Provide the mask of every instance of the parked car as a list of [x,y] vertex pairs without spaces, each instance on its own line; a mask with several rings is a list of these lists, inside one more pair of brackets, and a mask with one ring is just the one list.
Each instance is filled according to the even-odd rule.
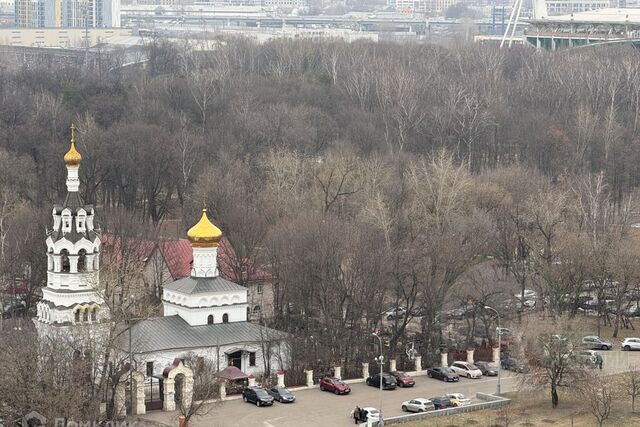
[[24,317],[27,311],[26,306],[24,301],[16,301],[18,302],[8,304],[4,306],[2,315],[4,319],[7,319],[15,317]]
[[586,365],[589,367],[595,367],[597,363],[598,357],[598,355],[596,351],[592,350],[581,350],[581,351],[577,353],[577,357]]
[[597,284],[592,280],[587,280],[582,283],[582,289],[585,291],[589,291],[597,289]]
[[624,311],[624,312],[627,316],[634,317],[639,317],[640,315],[640,307],[638,307],[638,304],[634,302],[635,303],[630,304]]
[[470,378],[478,378],[482,377],[482,373],[480,369],[473,364],[467,362],[461,361],[454,361],[450,367],[452,370],[460,376]]
[[267,391],[273,398],[281,403],[293,403],[295,400],[295,396],[287,389],[283,387],[275,387],[268,390]]
[[421,307],[416,307],[411,310],[410,313],[413,317],[423,317],[427,312],[427,310],[425,308]]
[[440,396],[438,397],[433,397],[429,399],[433,404],[436,410],[450,408],[453,406],[449,397],[445,396]]
[[622,350],[628,351],[633,350],[640,350],[640,338],[626,338],[622,341],[621,346]]
[[510,329],[503,327],[501,327],[497,329],[497,333],[503,338],[501,339],[507,339],[512,337],[512,332]]
[[[382,379],[382,388],[385,390],[392,390],[396,389],[397,383],[395,378],[389,374],[383,372]],[[367,378],[366,383],[367,385],[380,388],[380,379],[381,377],[379,373],[374,375]]]
[[456,407],[460,406],[464,406],[470,404],[471,400],[461,393],[449,393],[445,395],[450,398],[452,405]]
[[479,361],[474,363],[480,370],[484,376],[497,376],[498,372],[497,371],[489,362],[483,361]]
[[368,420],[374,421],[379,421],[380,417],[380,412],[378,409],[371,407],[364,407],[360,409],[365,412],[367,421]]
[[446,317],[450,319],[461,320],[468,317],[472,317],[478,308],[474,305],[466,305],[466,306],[459,308],[449,310],[445,312]]
[[415,380],[410,376],[404,372],[400,371],[392,371],[394,372],[390,372],[390,375],[394,377],[398,386],[401,387],[413,387],[415,384]]
[[273,404],[274,398],[264,389],[260,387],[249,387],[242,390],[243,402],[255,403],[257,407],[264,406],[269,406]]
[[[524,300],[533,300],[537,299],[537,292],[533,290],[529,289],[525,289],[524,292]],[[513,295],[518,299],[522,299],[522,292],[519,292]]]
[[501,359],[501,369],[508,370],[521,373],[526,371],[526,369],[524,365],[516,360],[509,357],[506,357]]
[[351,390],[349,386],[345,383],[339,379],[334,377],[325,377],[320,380],[319,386],[321,391],[327,391],[335,393],[336,395],[343,394],[348,394]]
[[407,311],[406,308],[399,306],[401,307],[395,307],[387,309],[386,311],[381,314],[388,320],[393,320],[399,318],[401,318],[405,316]]
[[428,399],[422,398],[416,398],[403,402],[401,408],[403,412],[423,412],[435,410],[435,404]]
[[582,338],[582,342],[583,346],[589,349],[609,350],[613,347],[612,343],[601,338],[597,336],[587,336]]
[[427,377],[442,380],[446,382],[454,382],[459,381],[459,375],[451,369],[447,367],[432,367],[427,369]]

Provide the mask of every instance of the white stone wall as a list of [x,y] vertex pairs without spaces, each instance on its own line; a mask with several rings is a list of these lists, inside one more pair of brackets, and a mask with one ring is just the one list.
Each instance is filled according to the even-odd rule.
[[[175,358],[184,357],[191,353],[197,357],[202,357],[215,363],[217,359],[219,368],[221,370],[228,366],[228,359],[227,354],[240,350],[246,351],[243,357],[241,370],[248,375],[252,374],[257,376],[263,373],[265,369],[261,343],[246,343],[217,347],[208,347],[185,350],[170,350],[153,353],[136,355],[134,356],[139,370],[146,373],[146,366],[147,362],[153,362],[154,366],[154,375],[161,375],[163,370],[173,362]],[[280,364],[281,359],[285,361],[289,359],[284,354],[279,357],[277,353],[277,345],[276,349],[271,356],[271,368],[273,372],[287,367]],[[249,352],[256,352],[256,366],[249,366]],[[282,351],[286,348],[283,344]]]
[[217,277],[219,273],[217,265],[217,247],[192,247],[193,257],[193,261],[191,273],[191,277]]
[[224,292],[213,292],[205,294],[196,294],[192,295],[184,294],[165,289],[163,296],[164,301],[178,305],[189,307],[210,307],[226,305],[245,304],[247,303],[247,293],[246,289]]
[[246,316],[247,304],[241,304],[207,307],[198,307],[194,308],[181,306],[163,301],[164,316],[178,315],[186,321],[190,326],[203,325],[208,324],[208,316],[213,315],[214,324],[223,323],[223,318],[224,314],[228,314],[228,322],[235,322],[246,321]]

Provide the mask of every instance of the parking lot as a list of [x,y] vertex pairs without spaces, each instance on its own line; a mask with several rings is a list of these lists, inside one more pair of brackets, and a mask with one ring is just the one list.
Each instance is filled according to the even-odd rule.
[[[339,396],[328,392],[322,392],[317,388],[297,391],[295,404],[281,404],[277,402],[271,407],[257,407],[239,400],[234,400],[216,404],[208,415],[192,420],[191,427],[240,427],[263,426],[267,427],[320,426],[341,426],[354,425],[349,415],[356,405],[380,408],[380,390],[361,383],[351,384],[352,392],[348,395]],[[383,417],[402,415],[401,406],[403,401],[420,397],[428,398],[454,392],[460,392],[475,400],[475,392],[494,393],[496,388],[496,377],[484,378],[472,380],[462,378],[459,383],[446,383],[423,376],[416,377],[416,385],[411,388],[401,388],[383,391]],[[172,425],[177,425],[177,413],[154,412],[146,415],[144,419],[160,421]],[[511,373],[505,372],[502,378],[502,386],[505,391],[514,388],[516,381]]]
[[[354,425],[349,415],[356,405],[380,408],[380,391],[363,383],[351,384],[352,391],[350,395],[339,396],[326,392],[322,392],[317,388],[295,391],[296,402],[292,404],[275,403],[272,407],[259,407],[246,403],[239,399],[227,401],[211,405],[208,415],[192,419],[191,427],[258,427],[339,426]],[[395,416],[404,414],[400,408],[403,401],[420,397],[428,398],[454,392],[461,392],[474,399],[477,392],[495,393],[497,381],[496,377],[484,377],[475,380],[463,378],[457,383],[446,383],[423,376],[415,377],[416,385],[412,388],[401,388],[382,392],[383,400],[382,410],[385,417]],[[609,373],[625,371],[631,366],[640,366],[640,351],[630,352],[613,350],[602,353],[604,357],[604,370]],[[156,411],[143,416],[147,420],[154,421],[177,426],[177,412],[171,413]],[[519,377],[508,371],[502,371],[502,392],[514,391],[519,385]]]

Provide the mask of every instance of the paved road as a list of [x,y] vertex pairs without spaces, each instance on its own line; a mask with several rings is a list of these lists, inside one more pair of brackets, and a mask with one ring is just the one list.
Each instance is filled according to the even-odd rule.
[[[281,404],[276,402],[272,407],[257,407],[239,400],[228,401],[214,405],[209,414],[192,420],[191,427],[262,427],[343,426],[354,425],[349,413],[356,405],[380,407],[380,390],[361,383],[351,384],[352,394],[340,397],[327,392],[320,392],[318,388],[296,391],[296,404]],[[417,397],[427,398],[453,392],[461,392],[471,397],[475,397],[475,392],[494,393],[496,389],[497,377],[485,377],[475,380],[462,378],[459,383],[446,383],[423,376],[416,377],[416,386],[412,388],[383,391],[383,403],[382,407],[384,416],[394,416],[403,414],[400,408],[402,401]],[[615,351],[604,352],[604,367],[606,372],[618,372],[627,370],[630,365],[640,367],[640,352],[623,352]],[[177,426],[177,413],[169,413],[156,411],[148,414],[143,418]],[[510,372],[503,371],[501,383],[503,392],[514,391],[518,385],[519,378]]]

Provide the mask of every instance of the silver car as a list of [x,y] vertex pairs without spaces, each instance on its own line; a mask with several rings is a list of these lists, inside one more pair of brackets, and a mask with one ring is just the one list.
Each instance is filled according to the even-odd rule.
[[607,350],[611,350],[613,346],[611,342],[605,340],[597,336],[587,336],[582,339],[583,346],[589,349]]
[[621,344],[622,351],[623,350],[627,351],[634,350],[640,350],[640,338],[625,338]]
[[409,400],[402,403],[402,407],[401,408],[403,412],[423,412],[435,410],[435,406],[429,399],[423,398],[417,398],[415,399]]

